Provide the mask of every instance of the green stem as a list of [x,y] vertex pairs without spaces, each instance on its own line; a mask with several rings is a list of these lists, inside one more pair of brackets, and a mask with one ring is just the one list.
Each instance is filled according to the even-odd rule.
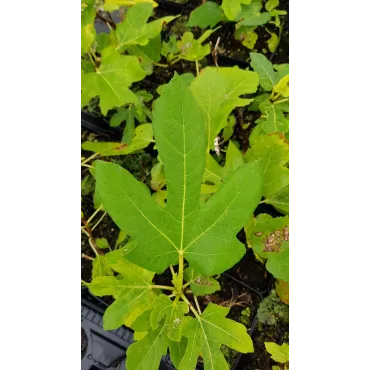
[[199,76],[199,64],[197,60],[195,61],[196,65],[196,68],[197,76]]
[[87,225],[89,225],[94,217],[96,216],[98,212],[100,212],[103,208],[102,204],[93,214],[87,221]]
[[175,289],[176,288],[162,285],[152,285],[151,287],[154,289],[158,289],[169,290],[174,291]]
[[278,101],[274,101],[273,104],[276,105],[284,102],[289,100],[289,98],[285,98],[283,99]]
[[81,164],[82,167],[93,168],[93,166],[85,164]]
[[104,218],[106,216],[107,212],[104,212],[104,213],[94,226],[91,228],[91,231],[95,231],[94,230],[100,223]]
[[93,246],[92,238],[89,238],[88,241],[90,246],[94,252],[97,257],[99,257],[99,253],[97,251],[94,245]]
[[160,67],[167,68],[168,68],[168,64],[164,64],[158,63],[152,61],[152,65],[153,64]]
[[91,257],[83,253],[82,252],[81,257],[87,260],[93,261],[95,259]]
[[199,303],[196,296],[194,294],[194,300],[196,304],[197,309],[198,309],[199,314],[201,314],[202,313],[200,308]]
[[181,296],[181,297],[183,300],[183,301],[187,303],[189,307],[197,318],[201,317],[200,316],[196,310],[195,310],[193,306],[189,301],[183,293]]
[[95,153],[89,157],[82,162],[81,164],[85,164],[91,160],[97,157],[98,155],[99,157],[99,153]]
[[181,58],[182,57],[178,57],[174,59],[169,63],[172,65],[178,62]]

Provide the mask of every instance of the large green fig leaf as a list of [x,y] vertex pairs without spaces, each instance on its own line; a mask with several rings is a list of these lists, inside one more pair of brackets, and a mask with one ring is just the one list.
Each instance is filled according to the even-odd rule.
[[115,164],[100,161],[96,161],[96,186],[105,209],[119,227],[135,239],[135,247],[131,248],[126,257],[132,262],[151,271],[161,273],[170,265],[176,265],[182,255],[202,276],[210,276],[223,272],[238,262],[245,252],[245,246],[236,239],[236,234],[247,222],[261,198],[262,186],[262,169],[259,163],[244,164],[235,171],[203,207],[200,207],[200,194],[202,178],[205,168],[206,145],[207,141],[206,128],[202,112],[190,90],[180,76],[176,75],[166,87],[154,105],[153,116],[153,128],[159,155],[163,164],[167,183],[168,198],[166,207],[161,207],[129,172]]
[[214,139],[217,135],[227,124],[227,119],[231,111],[236,107],[248,105],[253,100],[239,97],[242,95],[256,93],[259,83],[258,73],[243,70],[235,66],[231,68],[226,67],[222,68],[207,67],[202,72],[191,84],[190,88],[202,110],[206,121],[207,133],[207,138],[208,148],[212,148]]
[[202,354],[206,370],[228,370],[229,366],[226,361],[220,349],[222,343],[228,347],[243,353],[253,352],[253,342],[248,334],[245,326],[232,320],[225,318],[229,311],[229,308],[223,307],[210,303],[202,314],[196,318],[186,317],[183,321],[180,328],[181,334],[188,338],[188,342],[185,354],[179,366],[179,370],[187,370],[195,368],[199,355]]
[[86,73],[82,74],[81,87],[83,91],[88,91],[89,96],[100,96],[100,107],[103,114],[106,115],[109,109],[129,103],[139,104],[138,98],[129,88],[133,82],[140,81],[146,76],[145,72],[141,67],[137,57],[132,56],[122,55],[108,46],[102,53],[102,62],[98,69],[94,72]]

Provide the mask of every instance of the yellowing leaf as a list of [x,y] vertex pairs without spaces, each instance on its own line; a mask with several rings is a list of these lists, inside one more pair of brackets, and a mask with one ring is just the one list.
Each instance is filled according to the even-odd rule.
[[129,88],[133,82],[142,80],[145,76],[145,72],[140,66],[138,59],[132,56],[121,55],[108,46],[102,53],[102,62],[99,68],[94,72],[86,73],[82,74],[82,79],[81,84],[82,90],[87,90],[90,96],[100,96],[100,107],[103,114],[106,115],[109,109],[129,103],[134,103],[139,104],[137,97]]
[[282,302],[288,305],[289,305],[289,283],[286,282],[282,280],[277,280],[276,283],[275,290]]
[[153,303],[156,299],[156,295],[152,289],[152,280],[155,274],[131,263],[122,257],[117,262],[110,265],[110,267],[121,274],[122,280],[112,276],[97,277],[88,286],[91,293],[98,296],[113,295],[116,299],[113,304],[108,307],[103,317],[103,325],[105,330],[112,330],[124,324],[128,325],[126,320],[130,319],[131,323],[144,311],[151,308]]
[[136,127],[134,136],[130,145],[122,143],[116,142],[93,142],[87,141],[82,144],[82,148],[85,150],[95,152],[100,154],[100,156],[125,155],[133,153],[139,150],[147,147],[150,143],[154,142],[153,138],[152,129],[152,124],[144,124]]
[[285,343],[284,342],[281,346],[273,342],[265,342],[265,345],[267,352],[271,354],[271,358],[275,361],[283,364],[289,361],[289,345]]
[[289,74],[281,78],[281,79],[276,85],[273,90],[275,94],[281,95],[286,98],[289,97]]

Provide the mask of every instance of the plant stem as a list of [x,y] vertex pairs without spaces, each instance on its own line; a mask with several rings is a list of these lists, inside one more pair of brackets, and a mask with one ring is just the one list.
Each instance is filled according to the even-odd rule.
[[170,265],[170,268],[173,279],[175,277],[175,273],[174,269],[172,265]]
[[103,208],[102,204],[93,214],[87,221],[87,225],[89,225],[94,217],[96,216],[98,212],[100,212]]
[[93,168],[93,166],[85,164],[81,164],[82,167]]
[[195,61],[196,65],[196,68],[197,76],[199,76],[199,65],[197,60]]
[[88,50],[88,53],[87,53],[89,57],[90,61],[93,65],[95,71],[97,70],[96,66],[95,61],[92,56],[90,52]]
[[94,239],[90,238],[88,240],[90,246],[98,258],[99,254],[97,251],[93,242],[93,240]]
[[184,261],[184,254],[183,250],[180,250],[179,253],[179,266],[178,275],[178,279],[180,286],[182,286],[183,280]]
[[91,231],[95,231],[94,230],[100,223],[104,218],[106,216],[107,212],[104,212],[104,213],[94,226],[91,228]]
[[81,257],[87,260],[93,261],[95,259],[91,257],[83,253],[82,252]]
[[289,100],[289,98],[285,98],[283,99],[278,101],[274,101],[273,104],[276,105],[284,102]]
[[194,300],[196,304],[197,309],[198,309],[199,314],[201,314],[202,313],[200,308],[199,303],[196,296],[194,294]]
[[160,67],[167,68],[169,67],[168,64],[165,64],[157,63],[153,61],[152,60],[152,64],[153,64]]
[[82,162],[81,164],[85,164],[91,160],[99,156],[99,153],[95,153],[89,157]]
[[176,288],[162,285],[152,285],[151,287],[154,289],[158,289],[169,290],[174,291],[175,289]]
[[178,62],[181,58],[182,57],[178,57],[174,59],[170,62],[170,65],[172,65]]
[[183,293],[181,296],[181,297],[188,305],[189,307],[197,318],[199,318],[200,315],[198,313],[194,308],[192,304],[189,301]]
[[81,231],[85,233],[84,234],[88,237],[90,237],[89,233],[86,231],[84,227],[81,227]]
[[184,289],[185,288],[190,285],[192,281],[190,282],[186,282],[188,283],[184,284],[182,288]]

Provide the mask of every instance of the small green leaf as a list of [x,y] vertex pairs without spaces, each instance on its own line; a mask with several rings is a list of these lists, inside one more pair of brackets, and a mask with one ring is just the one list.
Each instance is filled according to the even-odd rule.
[[245,228],[248,244],[256,254],[263,258],[269,258],[271,252],[278,252],[282,249],[284,242],[289,241],[289,220],[288,216],[273,218],[267,214],[259,214],[258,216],[249,221]]
[[277,72],[276,81],[280,81],[283,77],[289,74],[289,64],[283,64],[279,65],[275,64],[273,66],[274,68]]
[[264,132],[268,134],[280,132],[284,133],[289,130],[289,121],[285,117],[279,106],[274,104],[269,101],[265,101],[260,104],[260,109],[262,113],[267,118],[262,119],[260,123]]
[[242,4],[248,5],[250,4],[252,0],[223,0],[222,3],[221,7],[225,14],[228,20],[232,21],[236,21],[235,20],[237,16],[240,12],[242,8],[241,7]]
[[272,64],[263,54],[250,52],[251,60],[251,65],[254,71],[258,73],[260,80],[260,84],[264,90],[268,92],[272,91],[272,90],[276,83],[277,75],[273,68]]
[[238,13],[235,19],[239,23],[237,23],[236,27],[245,26],[253,27],[262,25],[266,23],[271,19],[271,15],[267,12],[261,13],[262,5],[262,0],[252,0],[249,5],[242,5],[240,13]]
[[285,343],[284,342],[281,346],[273,342],[265,342],[265,345],[267,352],[271,354],[271,358],[275,361],[283,364],[289,361],[289,345]]
[[201,353],[203,358],[205,369],[230,369],[220,349],[222,343],[228,347],[243,353],[253,352],[253,343],[250,337],[247,333],[245,326],[232,320],[224,318],[229,313],[229,308],[223,307],[210,303],[202,314],[196,318],[186,317],[183,321],[180,328],[181,334],[189,339],[188,340],[185,354],[179,366],[179,370],[184,370],[195,369],[198,357]]
[[277,34],[273,32],[271,32],[267,31],[270,33],[270,37],[267,41],[268,47],[270,52],[275,52],[279,44],[279,38]]
[[256,96],[251,104],[249,105],[248,110],[249,111],[259,111],[260,109],[259,107],[262,102],[265,102],[270,100],[271,94],[262,94],[257,96]]
[[217,135],[227,124],[227,119],[233,109],[237,107],[249,104],[253,100],[239,97],[242,95],[255,93],[258,87],[259,81],[257,73],[243,70],[235,66],[231,68],[227,67],[216,68],[212,67],[205,68],[199,76],[195,78],[191,84],[190,88],[201,108],[206,122],[208,140],[208,147],[213,148],[214,139]]
[[189,32],[185,32],[182,37],[181,40],[177,42],[177,46],[180,52],[179,57],[186,60],[191,61],[196,61],[201,60],[211,52],[209,43],[202,45],[202,44],[212,33],[216,31],[219,27],[217,28],[210,30],[205,31],[202,36],[198,39],[194,39],[193,33]]
[[125,155],[133,153],[141,149],[146,148],[149,144],[153,142],[152,124],[143,124],[135,127],[135,134],[130,145],[122,143],[114,142],[91,142],[87,141],[82,144],[82,148],[85,150],[94,152],[100,154],[100,156]]
[[285,98],[289,97],[289,74],[281,78],[281,80],[275,85],[273,90],[274,92],[275,93],[284,97]]
[[162,187],[166,184],[166,180],[163,168],[163,164],[160,162],[153,166],[151,170],[151,188],[155,191],[162,189]]
[[268,0],[265,5],[265,9],[269,12],[270,12],[274,9],[279,5],[279,0]]
[[199,274],[197,274],[193,268],[189,267],[184,270],[184,278],[187,282],[191,282],[190,287],[194,295],[201,296],[208,295],[206,294],[211,294],[221,289],[219,284],[217,280],[216,280],[211,277],[204,277]]
[[[212,28],[218,23],[227,19],[219,6],[219,5],[214,2],[208,1],[201,5],[191,12],[188,23],[188,27],[199,27],[203,29],[208,28],[208,27]],[[245,0],[250,1],[252,0]]]
[[161,47],[162,47],[160,34],[154,38],[150,40],[148,44],[143,46],[137,45],[129,47],[127,51],[131,55],[137,56],[139,59],[142,67],[146,72],[147,74],[151,74],[153,71],[153,62],[159,62],[161,57]]
[[289,145],[280,135],[276,134],[266,135],[258,137],[256,140],[251,142],[251,148],[246,152],[245,157],[246,162],[251,163],[255,161],[259,162],[263,168],[264,178],[263,195],[267,197],[276,193],[284,187],[289,184],[289,170],[286,166],[289,160]]
[[98,248],[103,249],[109,249],[109,245],[107,239],[105,238],[97,238],[95,241]]
[[139,3],[130,8],[127,12],[123,21],[118,25],[114,34],[117,40],[117,44],[116,48],[123,52],[128,47],[134,45],[140,45],[142,46],[148,44],[149,40],[160,34],[163,24],[170,22],[178,16],[169,16],[158,19],[149,23],[147,21],[151,15],[153,8],[152,4],[148,3]]
[[99,95],[100,99],[100,107],[103,114],[106,115],[109,109],[121,106],[128,103],[139,103],[136,96],[129,88],[133,82],[142,80],[145,76],[145,71],[141,68],[137,57],[121,55],[108,46],[102,53],[102,62],[98,69],[94,72],[81,74],[82,79],[81,84],[83,90],[87,90],[93,97]]
[[152,311],[150,317],[151,328],[155,330],[158,328],[163,318],[165,318],[164,326],[165,326],[167,333],[163,331],[163,335],[167,335],[170,340],[174,341],[179,342],[181,338],[180,329],[180,325],[185,315],[189,310],[188,304],[182,301],[174,300],[173,301],[165,295],[163,294],[158,298]]

